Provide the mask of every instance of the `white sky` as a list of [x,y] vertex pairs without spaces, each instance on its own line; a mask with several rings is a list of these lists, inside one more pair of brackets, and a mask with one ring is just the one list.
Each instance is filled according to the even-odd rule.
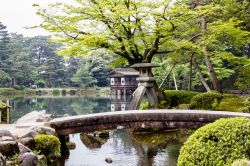
[[28,37],[40,35],[49,35],[49,33],[44,30],[40,29],[26,29],[23,27],[27,27],[37,25],[41,23],[41,19],[35,14],[35,9],[36,8],[32,7],[32,4],[36,3],[42,6],[46,6],[50,3],[57,2],[55,1],[67,2],[67,0],[0,0],[0,22],[2,22],[6,27],[7,25],[7,30],[10,32],[16,32]]

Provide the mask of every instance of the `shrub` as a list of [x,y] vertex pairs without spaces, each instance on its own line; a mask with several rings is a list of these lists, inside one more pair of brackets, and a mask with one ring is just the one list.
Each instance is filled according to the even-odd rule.
[[215,92],[205,92],[207,93],[202,93],[197,95],[192,98],[190,108],[193,109],[201,109],[210,110],[214,110],[215,108],[219,103],[222,97],[223,96],[219,93]]
[[180,153],[178,160],[178,166],[197,166],[204,165],[208,166],[219,165],[221,166],[226,165],[231,165],[235,160],[242,159],[249,159],[250,145],[250,120],[246,118],[223,118],[216,121],[215,122],[202,127],[194,132],[188,139],[181,148]]
[[46,135],[42,134],[35,137],[35,150],[36,150],[40,153],[44,155],[50,159],[57,157],[61,156],[60,155],[61,149],[60,151],[61,146],[59,138],[53,135]]
[[169,103],[170,107],[174,107],[180,104],[188,104],[190,103],[192,98],[196,95],[200,93],[196,92],[190,91],[181,91],[171,90],[167,90],[165,91],[164,92],[166,97],[166,101]]
[[52,94],[56,96],[56,95],[60,95],[60,90],[58,89],[53,89]]
[[18,90],[22,90],[26,88],[23,86],[15,85],[14,84],[13,89]]

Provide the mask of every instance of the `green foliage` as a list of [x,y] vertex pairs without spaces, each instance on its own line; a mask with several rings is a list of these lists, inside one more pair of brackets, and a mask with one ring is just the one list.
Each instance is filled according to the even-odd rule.
[[249,159],[250,143],[250,120],[246,118],[230,118],[228,119],[221,119],[214,122],[215,123],[208,124],[203,127],[196,130],[194,134],[191,135],[181,148],[180,153],[178,160],[178,166],[212,166],[216,165],[225,166],[231,165],[234,161],[240,159],[245,159],[243,158]]
[[179,105],[180,104],[188,104],[192,101],[190,100],[194,97],[193,96],[200,94],[198,92],[186,91],[181,91],[171,90],[167,90],[165,91],[164,92],[166,97],[165,99],[170,106],[170,107],[174,107]]
[[207,93],[202,93],[197,95],[193,97],[190,104],[191,104],[190,107],[192,109],[199,109],[210,110],[214,110],[215,108],[219,103],[222,97],[223,96],[219,93],[215,92],[205,92]]
[[223,94],[222,98],[219,103],[216,107],[215,110],[219,111],[223,111],[238,112],[242,111],[242,108],[245,106],[243,105],[244,99],[241,98],[235,95],[229,94]]
[[243,112],[250,113],[250,97],[246,98],[244,102],[243,101],[244,107],[241,111]]
[[233,162],[231,166],[250,166],[250,161],[249,161],[246,159],[239,159],[241,160],[237,160]]
[[15,85],[14,84],[13,89],[17,90],[21,90],[25,89],[25,87],[20,85]]
[[58,89],[53,89],[52,94],[56,96],[56,95],[60,95],[60,90]]
[[60,147],[61,149],[60,139],[53,135],[45,135],[41,134],[41,135],[36,136],[34,140],[35,140],[35,150],[36,150],[41,154],[45,155],[47,158],[51,159],[55,159],[55,158],[60,156],[61,152]]

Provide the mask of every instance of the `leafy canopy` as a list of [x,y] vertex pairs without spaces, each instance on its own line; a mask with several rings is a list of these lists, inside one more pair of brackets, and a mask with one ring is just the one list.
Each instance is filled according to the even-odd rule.
[[[43,18],[43,22],[40,26],[49,31],[54,32],[55,36],[54,41],[64,43],[66,47],[61,52],[62,54],[73,55],[83,55],[98,50],[102,50],[112,54],[116,54],[126,59],[130,64],[144,62],[151,62],[154,55],[159,54],[172,52],[175,43],[171,42],[174,31],[181,23],[182,15],[180,11],[171,10],[173,2],[170,0],[159,0],[155,1],[143,0],[138,0],[134,1],[130,0],[122,0],[118,1],[108,0],[75,0],[75,4],[73,5],[58,3],[49,5],[48,8],[43,8],[36,4],[33,5],[37,8],[37,14]],[[184,5],[183,7],[188,7]]]

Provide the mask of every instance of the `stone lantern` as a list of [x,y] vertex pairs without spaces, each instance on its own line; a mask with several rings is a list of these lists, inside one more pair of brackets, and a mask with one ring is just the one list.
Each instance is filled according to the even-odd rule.
[[152,72],[152,68],[155,67],[159,67],[159,65],[158,64],[148,63],[139,63],[131,66],[134,69],[139,71],[139,76],[137,79],[138,83],[139,81],[137,89],[134,91],[133,96],[132,102],[130,104],[130,108],[131,110],[140,108],[139,107],[139,105],[141,101],[145,94],[146,94],[147,98],[148,98],[150,106],[153,107],[158,103],[158,94],[156,89],[155,80]]

